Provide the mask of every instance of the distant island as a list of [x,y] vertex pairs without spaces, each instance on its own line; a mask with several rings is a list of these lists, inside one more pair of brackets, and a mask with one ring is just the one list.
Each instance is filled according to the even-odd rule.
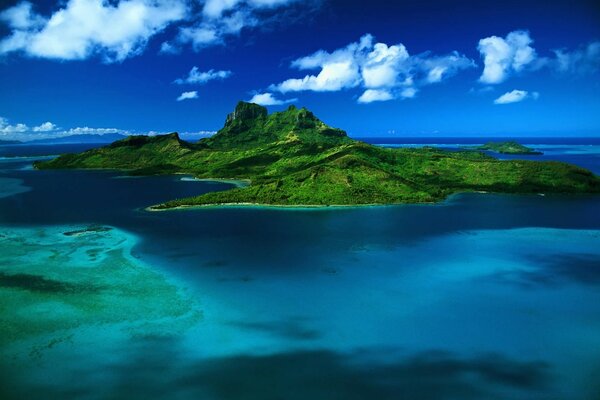
[[115,133],[107,133],[103,134],[79,134],[43,139],[39,139],[28,142],[28,144],[38,145],[55,144],[107,144],[126,138],[126,135]]
[[18,144],[22,143],[22,142],[15,140],[0,140],[0,145],[7,145]]
[[503,142],[489,142],[481,146],[476,147],[477,150],[490,151],[503,154],[522,155],[542,155],[543,153],[535,150],[531,148],[525,146],[515,141],[507,141]]
[[226,117],[225,126],[213,136],[194,143],[183,142],[176,133],[159,136],[131,136],[106,146],[76,154],[66,154],[52,160],[35,162],[37,169],[59,169],[76,168],[125,170],[134,175],[186,173],[202,179],[248,180],[250,185],[183,199],[176,199],[148,208],[158,210],[196,206],[237,205],[310,206],[346,206],[436,202],[454,193],[479,191],[501,193],[600,193],[600,179],[589,171],[567,163],[520,160],[499,160],[480,151],[447,151],[431,148],[385,148],[350,139],[344,131],[328,126],[306,109],[291,106],[285,111],[268,114],[265,107],[240,101],[234,111]]

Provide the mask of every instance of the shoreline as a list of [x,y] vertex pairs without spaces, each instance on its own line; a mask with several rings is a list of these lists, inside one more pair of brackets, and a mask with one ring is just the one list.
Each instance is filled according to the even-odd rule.
[[377,203],[346,205],[341,204],[321,205],[313,205],[309,204],[305,205],[291,205],[275,204],[255,203],[245,202],[223,203],[212,203],[196,205],[184,205],[173,207],[159,209],[154,206],[149,206],[143,209],[148,212],[158,212],[181,211],[199,209],[230,208],[258,208],[287,210],[299,210],[303,209],[312,210],[341,209],[367,208],[384,207],[431,205],[437,205],[445,202],[455,194],[437,202],[400,203],[389,203],[387,204]]
[[298,211],[305,210],[322,211],[330,209],[340,210],[347,209],[374,208],[396,207],[403,206],[443,206],[463,195],[487,195],[510,196],[530,196],[535,197],[558,196],[577,196],[598,195],[593,193],[502,193],[483,191],[469,191],[453,193],[438,201],[430,202],[383,203],[377,203],[346,205],[341,204],[321,205],[308,204],[294,205],[272,204],[244,202],[224,203],[213,203],[194,205],[182,205],[173,207],[157,209],[156,205],[146,207],[141,210],[148,212],[161,212],[216,209],[219,208],[261,209],[284,210],[293,210]]
[[[555,195],[566,195],[599,194],[594,192],[586,193],[574,192],[570,193],[552,192],[548,193],[534,192],[492,192],[480,190],[468,190],[464,191],[451,193],[444,197],[434,201],[410,202],[386,203],[344,204],[298,204],[294,205],[257,203],[249,202],[215,203],[182,205],[164,208],[155,208],[165,203],[137,208],[146,212],[156,212],[179,211],[221,208],[247,208],[287,210],[313,210],[370,208],[381,207],[443,205],[458,195],[469,194],[524,195],[538,196]],[[212,182],[229,184],[236,188],[246,188],[252,184],[252,180],[243,178],[238,179],[230,178],[199,178],[188,172],[175,172],[167,174],[137,175],[121,175],[114,178],[141,178],[155,176],[171,176],[184,175],[179,181],[204,182]],[[71,170],[92,171],[103,171],[126,172],[133,171],[128,169],[108,168],[75,168]],[[188,179],[184,179],[187,175]]]
[[[106,172],[125,173],[124,175],[118,175],[112,178],[115,179],[132,179],[161,176],[178,176],[189,177],[189,179],[180,179],[180,181],[199,182],[213,182],[230,184],[238,188],[242,188],[250,186],[252,182],[250,179],[242,178],[237,179],[233,178],[198,178],[191,172],[186,172],[160,173],[144,175],[132,175],[126,173],[136,171],[134,169],[112,168],[67,168],[61,169],[46,169],[47,170],[61,170]],[[45,169],[41,169],[32,164],[32,168],[38,171],[45,170]],[[44,157],[58,157],[61,155],[54,155],[52,156],[41,156]],[[22,158],[36,158],[27,156]]]

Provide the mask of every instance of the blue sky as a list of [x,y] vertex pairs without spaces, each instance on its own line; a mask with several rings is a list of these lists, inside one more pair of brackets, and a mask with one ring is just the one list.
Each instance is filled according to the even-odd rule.
[[80,133],[158,133],[174,131],[195,133],[218,130],[238,100],[255,100],[277,112],[292,103],[312,109],[323,121],[346,130],[353,136],[600,136],[600,7],[593,1],[450,1],[234,0],[50,0],[30,2],[1,0],[0,11],[0,139],[31,139]]

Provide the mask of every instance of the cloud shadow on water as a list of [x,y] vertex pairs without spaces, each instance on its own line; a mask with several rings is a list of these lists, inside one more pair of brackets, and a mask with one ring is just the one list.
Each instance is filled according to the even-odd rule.
[[252,322],[238,321],[233,321],[226,323],[236,328],[248,330],[265,333],[275,336],[281,337],[293,340],[313,340],[318,339],[322,336],[320,332],[316,330],[304,327],[301,321],[293,320],[287,321]]
[[3,399],[21,398],[26,393],[28,398],[145,399],[160,399],[164,398],[185,399],[306,400],[403,399],[499,399],[514,398],[543,399],[550,398],[552,377],[547,363],[536,361],[527,362],[511,359],[495,353],[468,358],[441,351],[428,351],[407,357],[387,355],[386,360],[380,360],[381,351],[366,351],[354,353],[342,353],[326,350],[301,350],[265,355],[239,355],[215,358],[191,359],[172,338],[145,338],[130,347],[124,362],[103,366],[100,372],[98,366],[77,367],[74,371],[78,378],[68,382],[68,386],[29,385],[21,391],[14,386],[9,374],[2,373],[4,382],[0,394]]
[[533,268],[517,270],[512,270],[497,272],[491,276],[492,279],[500,282],[513,284],[525,288],[554,287],[570,283],[585,285],[600,285],[600,257],[596,254],[562,254],[558,255],[550,255],[546,256],[534,255],[528,257],[529,264],[534,266]]

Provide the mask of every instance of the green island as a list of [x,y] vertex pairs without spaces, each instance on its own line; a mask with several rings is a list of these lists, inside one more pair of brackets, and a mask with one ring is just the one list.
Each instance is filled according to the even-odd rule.
[[543,153],[535,150],[529,147],[523,145],[515,141],[507,141],[503,142],[489,142],[481,146],[476,147],[476,150],[490,151],[502,154],[523,155],[542,155]]
[[431,148],[383,148],[352,139],[342,130],[328,126],[307,109],[291,106],[285,111],[268,114],[266,107],[239,101],[234,111],[228,115],[224,127],[211,137],[192,143],[182,141],[176,133],[158,136],[131,136],[106,146],[76,154],[66,154],[52,160],[35,162],[37,169],[63,169],[74,168],[127,170],[131,175],[147,175],[185,173],[200,179],[251,181],[250,185],[188,198],[173,200],[149,207],[150,211],[199,206],[249,205],[292,206],[347,206],[437,202],[454,193],[466,192],[525,193],[600,193],[600,179],[589,171],[566,163],[523,160],[499,160],[480,151],[447,151]]

